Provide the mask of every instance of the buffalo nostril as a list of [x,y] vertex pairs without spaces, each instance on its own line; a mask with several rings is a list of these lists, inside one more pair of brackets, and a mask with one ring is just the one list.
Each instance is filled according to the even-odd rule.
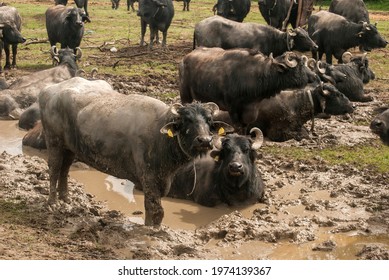
[[237,172],[241,172],[242,170],[243,165],[241,163],[235,162],[233,162],[229,164],[229,168],[230,172],[236,173]]
[[204,136],[198,136],[196,139],[196,141],[199,147],[211,147],[212,145],[211,146],[212,137]]

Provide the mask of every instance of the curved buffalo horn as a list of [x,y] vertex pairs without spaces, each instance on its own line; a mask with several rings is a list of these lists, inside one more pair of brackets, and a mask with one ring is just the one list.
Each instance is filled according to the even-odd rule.
[[219,108],[217,104],[213,102],[209,102],[204,104],[203,103],[203,107],[211,111],[212,115],[214,115],[218,110],[219,112]]
[[351,52],[344,52],[342,55],[342,59],[343,63],[349,63],[351,60],[352,56]]
[[80,47],[76,47],[75,49],[76,53],[76,59],[79,60],[81,59],[82,55],[82,51]]
[[321,74],[325,74],[326,70],[325,67],[321,67],[323,66],[323,63],[320,61],[319,60],[316,64],[318,70]]
[[75,76],[80,77],[85,77],[86,72],[84,72],[86,71],[82,69],[78,69],[76,72]]
[[58,51],[55,45],[53,45],[50,50],[50,52],[52,56],[53,57],[58,56]]
[[183,105],[179,103],[173,103],[175,104],[171,105],[170,110],[171,113],[178,116],[179,115],[178,110],[179,109],[183,107]]
[[314,58],[310,58],[309,60],[308,58],[307,66],[312,70],[314,70],[317,66],[316,60]]
[[303,55],[302,58],[302,60],[305,66],[308,67],[308,60],[309,60],[307,56]]
[[365,62],[367,58],[367,52],[364,52],[362,56],[362,62]]
[[91,74],[90,74],[93,79],[95,79],[98,72],[98,68],[94,68],[91,70]]
[[259,149],[262,145],[264,140],[264,137],[262,132],[259,128],[255,127],[253,127],[250,131],[250,135],[254,134],[254,137],[251,137],[252,141],[253,139],[252,148],[255,150]]
[[291,55],[294,53],[288,52],[290,53],[286,53],[285,58],[285,62],[288,67],[292,68],[296,67],[298,63],[296,59],[295,58],[291,58]]

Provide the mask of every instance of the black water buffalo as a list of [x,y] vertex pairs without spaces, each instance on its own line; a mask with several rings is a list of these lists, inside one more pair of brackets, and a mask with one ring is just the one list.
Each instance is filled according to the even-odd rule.
[[46,18],[46,27],[49,41],[51,46],[55,46],[57,42],[61,44],[61,49],[68,47],[74,49],[80,46],[81,41],[84,34],[84,21],[88,21],[85,12],[81,9],[73,7],[66,7],[62,5],[57,5],[51,7],[47,9],[45,14]]
[[329,12],[331,12],[340,15],[344,17],[348,20],[355,23],[364,22],[370,23],[369,14],[366,6],[363,0],[332,0],[332,1],[329,7]]
[[113,9],[118,9],[119,7],[120,0],[111,0],[112,8]]
[[131,10],[130,9],[131,6],[132,11],[135,11],[134,4],[136,2],[138,2],[138,0],[127,0],[127,11]]
[[318,76],[320,80],[324,82],[328,82],[334,85],[338,82],[342,81],[346,78],[346,74],[345,74],[337,69],[334,65],[326,63],[327,62],[317,61],[316,63],[316,60],[311,58],[308,62],[308,65],[312,71],[314,71]]
[[316,51],[318,47],[310,38],[305,30],[300,28],[283,32],[271,26],[254,23],[241,23],[229,20],[219,16],[214,16],[205,19],[196,24],[194,34],[194,46],[215,47],[219,47],[224,49],[239,48],[246,48],[255,49],[266,55],[272,54],[277,57],[287,51],[297,50],[302,52],[311,50]]
[[150,37],[149,48],[152,49],[154,40],[156,38],[158,43],[158,30],[162,32],[163,36],[162,47],[166,47],[167,31],[170,26],[172,19],[174,15],[174,9],[173,5],[172,0],[139,0],[139,9],[137,14],[140,18],[141,24],[141,38],[140,45],[143,46],[145,45],[144,38],[147,26],[149,24],[150,32]]
[[212,9],[214,13],[225,18],[235,21],[239,22],[243,22],[244,18],[246,17],[250,10],[251,5],[251,1],[249,0],[217,0],[217,2]]
[[377,134],[385,145],[389,146],[389,107],[382,107],[374,111],[378,114],[374,119],[373,119],[370,125],[370,129],[371,129],[373,133]]
[[[259,10],[261,14],[267,23],[268,24],[278,29],[282,29],[283,23],[286,18],[291,4],[291,0],[258,0]],[[297,1],[294,1],[288,22],[285,26],[290,23],[294,29],[296,27],[296,23],[298,10],[298,6]]]
[[368,51],[374,48],[385,48],[388,43],[378,32],[376,26],[366,23],[354,23],[339,15],[325,11],[320,11],[310,16],[308,23],[308,31],[309,35],[312,39],[319,47],[318,52],[312,52],[312,56],[316,59],[321,59],[323,54],[325,54],[327,63],[332,63],[332,54],[341,64],[343,53],[352,47],[361,46],[363,49]]
[[195,100],[206,102],[211,101],[217,103],[221,109],[229,112],[234,123],[239,124],[248,124],[257,119],[256,116],[252,115],[249,107],[250,103],[259,101],[274,95],[283,89],[303,87],[309,82],[311,78],[316,79],[316,75],[309,70],[305,65],[305,58],[298,55],[292,52],[288,52],[276,58],[266,56],[261,53],[246,49],[238,49],[224,50],[220,48],[198,48],[185,56],[179,66],[180,97],[183,103],[189,103]]
[[[82,8],[84,9],[86,16],[89,17],[89,16],[88,9],[88,0],[74,0],[75,3],[77,7],[81,9]],[[66,6],[68,2],[68,0],[55,0],[55,5],[62,5]],[[88,21],[89,21],[89,19],[88,17]]]
[[[303,89],[281,91],[281,93],[269,98],[263,100],[257,103],[253,107],[257,112],[257,118],[249,127],[257,127],[261,129],[263,133],[270,141],[281,142],[291,139],[300,140],[305,138],[309,138],[309,134],[304,125],[307,121],[312,120],[312,130],[314,126],[314,117],[325,114],[326,116],[335,115],[341,115],[353,112],[354,109],[352,104],[346,96],[340,92],[332,84],[326,84],[320,83],[315,86],[310,85]],[[214,118],[217,120],[222,120],[228,123],[232,123],[226,112],[221,112]]]
[[[0,96],[9,96],[3,100],[0,99],[0,117],[6,118],[8,116],[14,119],[19,119],[20,115],[16,116],[13,112],[17,108],[21,113],[20,109],[24,109],[36,102],[39,92],[45,87],[71,78],[75,76],[78,69],[77,62],[75,61],[81,57],[81,52],[77,51],[77,56],[72,49],[62,49],[57,52],[54,46],[52,49],[52,54],[55,59],[59,61],[59,65],[55,67],[37,72],[21,77],[16,80],[6,89],[0,92]],[[9,103],[11,99],[13,102]],[[6,106],[8,104],[11,106]],[[16,108],[14,107],[16,103]]]
[[77,77],[46,88],[39,94],[39,103],[48,152],[48,162],[50,173],[50,187],[49,204],[56,203],[58,190],[60,199],[68,201],[67,180],[69,168],[75,157],[97,169],[116,177],[130,180],[145,192],[145,225],[160,226],[164,214],[160,198],[168,193],[171,181],[177,169],[212,148],[212,130],[232,131],[227,124],[213,121],[212,116],[218,109],[215,103],[202,104],[196,103],[185,106],[177,104],[170,107],[161,101],[150,97],[133,94],[123,95],[113,90],[109,84],[101,80],[90,81]]
[[[375,77],[374,72],[370,69],[367,56],[364,54],[359,56],[354,56],[350,59],[343,55],[343,60],[348,63],[334,65],[335,69],[345,74],[346,78],[338,81],[335,84],[338,90],[345,94],[351,101],[368,102],[373,100],[373,97],[365,94],[364,89],[364,84],[368,83],[372,79]],[[346,54],[351,54],[347,52]]]
[[9,6],[0,6],[0,72],[2,72],[1,61],[2,52],[3,46],[6,57],[6,61],[4,69],[11,69],[10,54],[10,45],[12,45],[12,57],[13,55],[12,63],[12,67],[16,67],[17,46],[19,43],[23,43],[27,40],[20,34],[21,29],[22,21],[20,16],[16,8]]
[[254,203],[261,201],[264,191],[264,185],[260,172],[257,168],[255,162],[257,158],[257,150],[261,147],[263,140],[262,132],[256,128],[250,131],[256,136],[250,137],[234,134],[230,134],[221,139],[221,147],[210,152],[207,156],[196,159],[194,164],[191,163],[179,170],[173,179],[170,191],[167,196],[176,198],[192,200],[199,204],[210,207],[214,206],[221,203],[227,203],[229,206],[241,204]]

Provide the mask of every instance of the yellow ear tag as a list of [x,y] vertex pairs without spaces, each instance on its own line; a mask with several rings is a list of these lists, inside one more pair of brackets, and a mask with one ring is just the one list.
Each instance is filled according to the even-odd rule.
[[215,162],[218,162],[219,160],[219,156],[215,156],[214,159]]
[[168,137],[173,138],[174,137],[173,133],[171,129],[168,129],[167,133]]
[[223,127],[221,127],[218,131],[218,135],[221,135],[219,136],[224,135],[225,135],[225,131]]

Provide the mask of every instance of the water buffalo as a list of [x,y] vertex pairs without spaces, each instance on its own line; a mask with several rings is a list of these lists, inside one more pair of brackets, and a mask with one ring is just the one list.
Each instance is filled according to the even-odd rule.
[[45,14],[46,18],[46,28],[48,36],[49,41],[51,46],[55,46],[57,42],[61,44],[61,49],[68,47],[74,49],[80,46],[81,41],[84,33],[84,21],[88,21],[88,18],[83,10],[78,8],[72,7],[66,7],[62,5],[57,5],[51,7],[47,9]]
[[[351,101],[368,102],[373,100],[373,97],[365,94],[364,89],[364,84],[368,83],[372,79],[375,77],[374,72],[370,69],[367,56],[365,54],[360,56],[354,56],[346,59],[344,54],[342,60],[348,63],[334,65],[335,69],[345,74],[346,78],[338,81],[335,84],[338,90],[345,94]],[[347,51],[345,54],[349,54]]]
[[[309,120],[312,120],[312,130],[314,127],[314,117],[321,115],[343,115],[354,111],[353,105],[345,95],[340,92],[331,84],[327,84],[319,83],[317,86],[310,85],[303,89],[281,91],[281,93],[257,103],[253,104],[253,110],[256,110],[257,119],[248,127],[259,127],[270,141],[281,142],[293,139],[300,141],[302,139],[309,138],[309,134],[307,130],[304,126]],[[232,123],[227,112],[220,112],[215,117],[216,120],[221,120],[228,123]]]
[[[259,11],[267,23],[268,24],[280,30],[283,26],[283,23],[287,16],[291,4],[291,0],[258,0]],[[297,1],[294,1],[288,22],[285,26],[290,23],[294,29],[296,27],[296,23],[298,10],[298,6]]]
[[184,106],[177,104],[169,107],[163,102],[153,98],[136,94],[124,95],[113,90],[109,84],[101,80],[89,81],[78,77],[44,88],[39,95],[39,105],[41,109],[42,124],[45,132],[48,151],[48,161],[50,176],[50,186],[49,203],[54,204],[57,199],[57,190],[61,200],[68,201],[67,179],[69,168],[75,156],[80,160],[99,170],[116,177],[130,180],[145,192],[145,225],[160,226],[164,213],[160,199],[169,192],[171,180],[177,169],[212,148],[212,131],[217,130],[232,131],[231,127],[226,124],[213,121],[212,116],[219,109],[215,103],[200,104],[195,103]]
[[120,0],[111,0],[112,8],[113,9],[118,9],[119,7]]
[[[16,109],[24,109],[36,102],[39,92],[46,86],[57,83],[75,76],[78,69],[76,61],[81,57],[82,53],[78,50],[76,55],[72,49],[62,49],[57,52],[55,47],[52,48],[52,54],[55,59],[59,61],[59,65],[52,68],[40,71],[21,77],[16,80],[6,89],[0,92],[0,96],[8,96],[5,101],[0,99],[0,117],[10,117],[13,119],[17,119],[21,116],[11,113]],[[13,106],[4,106],[7,104],[11,104]],[[14,101],[10,103],[10,98]],[[16,108],[12,107],[16,104]]]
[[1,61],[2,52],[3,46],[6,57],[6,61],[4,69],[11,69],[10,54],[10,45],[12,45],[12,57],[13,55],[12,63],[12,67],[16,67],[17,46],[19,43],[23,43],[27,40],[20,34],[21,29],[22,21],[20,16],[16,8],[9,6],[0,6],[0,72],[2,72]]
[[320,11],[310,16],[308,23],[308,31],[309,35],[319,48],[318,53],[313,50],[312,55],[316,60],[321,58],[324,53],[326,56],[326,62],[332,64],[332,54],[341,64],[343,53],[352,47],[361,46],[363,49],[368,51],[374,48],[385,48],[388,43],[378,32],[376,26],[366,23],[354,23],[339,15],[325,11]]
[[[89,22],[88,4],[88,0],[74,0],[75,3],[78,8],[83,8],[87,17]],[[68,2],[68,0],[55,0],[55,5],[62,5],[66,6]]]
[[311,50],[316,51],[318,47],[310,38],[305,30],[300,28],[283,32],[271,26],[254,23],[241,23],[229,20],[219,16],[214,16],[205,19],[196,24],[194,34],[194,46],[215,47],[219,47],[224,49],[239,48],[248,48],[255,49],[266,55],[272,54],[277,57],[287,51],[297,50],[302,52]]
[[370,125],[370,129],[371,129],[373,133],[377,134],[385,145],[389,146],[389,108],[387,107],[382,107],[374,111],[378,114],[374,119],[373,119]]
[[223,144],[218,149],[211,151],[207,156],[196,159],[194,163],[191,163],[179,170],[173,179],[170,191],[167,196],[176,198],[192,200],[199,204],[210,207],[214,206],[221,203],[225,203],[230,206],[240,204],[255,203],[261,201],[264,191],[264,184],[262,180],[260,171],[256,167],[255,161],[257,158],[257,150],[261,147],[263,140],[262,132],[258,128],[254,128],[250,131],[255,135],[252,137],[243,136],[235,134],[230,134],[222,138],[221,143]]
[[253,50],[243,49],[238,49],[224,50],[220,48],[198,48],[193,51],[184,57],[179,66],[179,77],[180,95],[182,103],[189,103],[194,100],[198,100],[204,102],[212,101],[219,105],[220,109],[228,111],[234,123],[239,124],[249,124],[257,118],[251,115],[247,106],[253,102],[257,102],[265,98],[275,95],[283,89],[303,87],[309,82],[312,77],[316,80],[316,75],[305,66],[305,58],[298,55],[292,52],[288,52],[275,58],[266,56]]
[[28,146],[37,149],[41,150],[46,149],[46,147],[45,134],[40,120],[36,122],[35,126],[26,133],[22,140],[22,145],[24,146]]
[[308,65],[312,71],[314,71],[318,76],[320,80],[324,82],[328,82],[334,85],[338,82],[343,81],[348,76],[342,72],[337,69],[334,65],[325,62],[319,61],[316,62],[316,60],[312,58],[308,60]]
[[355,23],[364,22],[370,23],[369,14],[366,6],[363,0],[332,0],[330,5],[329,8],[329,12],[331,12],[340,15],[344,17],[348,20]]
[[162,47],[166,47],[167,31],[170,26],[172,19],[174,15],[174,9],[173,5],[172,0],[139,0],[139,9],[137,14],[140,18],[141,24],[141,38],[140,45],[143,46],[145,45],[144,38],[147,26],[149,24],[150,32],[150,36],[149,49],[152,49],[154,40],[156,37],[158,43],[158,30],[162,32],[163,36]]
[[239,22],[243,22],[244,18],[246,17],[250,10],[251,5],[251,1],[249,0],[217,0],[217,2],[212,9],[214,13],[225,18],[235,21]]
[[136,2],[138,2],[138,0],[127,0],[127,11],[131,10],[129,9],[131,8],[133,12],[135,11],[134,4]]

